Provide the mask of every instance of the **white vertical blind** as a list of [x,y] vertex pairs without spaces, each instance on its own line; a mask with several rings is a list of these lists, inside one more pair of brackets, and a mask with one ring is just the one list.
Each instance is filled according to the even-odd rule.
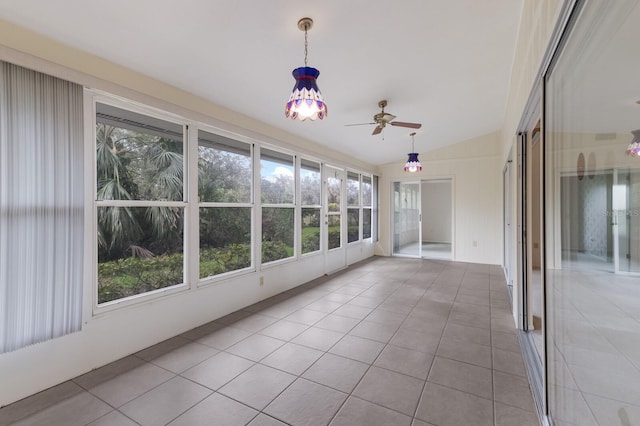
[[83,191],[82,87],[72,83],[0,61],[0,353],[12,351],[25,346],[80,330],[82,318]]

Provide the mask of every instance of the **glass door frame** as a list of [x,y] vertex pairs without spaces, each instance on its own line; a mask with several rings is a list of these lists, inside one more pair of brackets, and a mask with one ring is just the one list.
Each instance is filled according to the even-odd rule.
[[[545,215],[545,199],[544,195],[545,181],[544,114],[544,84],[536,86],[520,124],[516,148],[516,168],[517,209],[515,218],[517,234],[517,249],[514,279],[513,308],[517,327],[519,331],[518,335],[528,376],[537,410],[541,417],[545,417],[548,409],[548,384],[546,312],[547,299],[545,281],[546,270]],[[536,346],[532,332],[529,308],[531,304],[529,299],[532,282],[533,260],[532,212],[531,207],[539,208],[540,255],[541,331],[541,354]],[[532,156],[534,137],[539,138],[540,150],[540,200],[532,203],[532,169]]]
[[[397,180],[391,182],[391,226],[391,250],[392,256],[404,257],[421,258],[422,256],[422,220],[421,197],[421,180]],[[397,203],[403,200],[396,200],[396,185],[417,185],[418,189],[416,202],[418,209],[418,227],[417,225],[418,232],[417,243],[418,245],[417,254],[401,253],[403,252],[396,251],[396,245],[397,231],[396,215],[399,210],[396,210]]]
[[[631,215],[637,213],[634,208],[632,211],[630,203],[631,201],[630,186],[628,182],[624,185],[625,190],[624,195],[625,200],[624,209],[617,209],[618,202],[617,198],[621,195],[615,189],[619,186],[620,174],[624,173],[629,177],[633,170],[637,170],[630,167],[625,169],[613,168],[613,179],[611,216],[611,220],[613,244],[613,252],[614,274],[630,276],[640,276],[640,271],[622,270],[620,266],[620,220],[630,221]],[[631,227],[628,223],[624,225],[627,232],[628,238],[630,238],[628,231]],[[627,256],[632,255],[629,252]],[[628,261],[631,262],[630,256]]]
[[[345,169],[339,167],[323,164],[322,169],[323,193],[323,211],[324,223],[323,248],[325,255],[325,274],[331,274],[347,267],[347,247],[346,222],[347,218],[346,199],[346,179],[347,173]],[[329,198],[329,179],[340,179],[339,211],[330,211]],[[340,225],[340,246],[333,248],[328,247],[330,243],[329,234],[329,221],[330,217],[338,217]]]

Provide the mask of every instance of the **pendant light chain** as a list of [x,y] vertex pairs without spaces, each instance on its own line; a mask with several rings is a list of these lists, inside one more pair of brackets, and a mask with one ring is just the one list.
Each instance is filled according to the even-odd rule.
[[305,25],[305,41],[304,58],[304,62],[306,68],[307,66],[308,46],[308,25]]

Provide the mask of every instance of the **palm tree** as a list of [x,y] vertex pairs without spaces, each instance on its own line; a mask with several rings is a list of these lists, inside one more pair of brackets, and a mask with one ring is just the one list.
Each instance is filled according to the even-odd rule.
[[[96,140],[97,200],[166,200],[175,201],[182,200],[183,188],[183,165],[182,142],[166,138],[154,136],[97,122]],[[105,206],[98,208],[98,243],[102,253],[101,259],[123,258],[127,250],[133,255],[143,253],[137,243],[142,240],[154,240],[156,248],[165,248],[181,244],[182,216],[182,209],[173,207],[148,207],[144,208]],[[164,244],[156,242],[164,239],[168,240]]]

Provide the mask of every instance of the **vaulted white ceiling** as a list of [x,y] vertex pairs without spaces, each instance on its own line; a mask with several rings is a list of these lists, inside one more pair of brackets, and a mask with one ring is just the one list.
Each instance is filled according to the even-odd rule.
[[[402,0],[395,2],[372,0],[287,1],[283,0],[62,0],[1,0],[0,17],[53,39],[148,75],[205,98],[220,105],[375,165],[404,160],[411,146],[410,129],[387,126],[383,135],[371,136],[374,125],[345,127],[346,124],[371,122],[381,98],[389,101],[386,111],[397,116],[398,121],[423,123],[415,139],[417,151],[422,152],[499,130],[504,116],[510,75],[523,0]],[[284,117],[284,107],[294,83],[290,72],[304,63],[304,34],[297,27],[297,21],[307,15],[315,21],[309,33],[309,65],[320,69],[318,84],[328,105],[328,117],[322,121],[295,122]]]

